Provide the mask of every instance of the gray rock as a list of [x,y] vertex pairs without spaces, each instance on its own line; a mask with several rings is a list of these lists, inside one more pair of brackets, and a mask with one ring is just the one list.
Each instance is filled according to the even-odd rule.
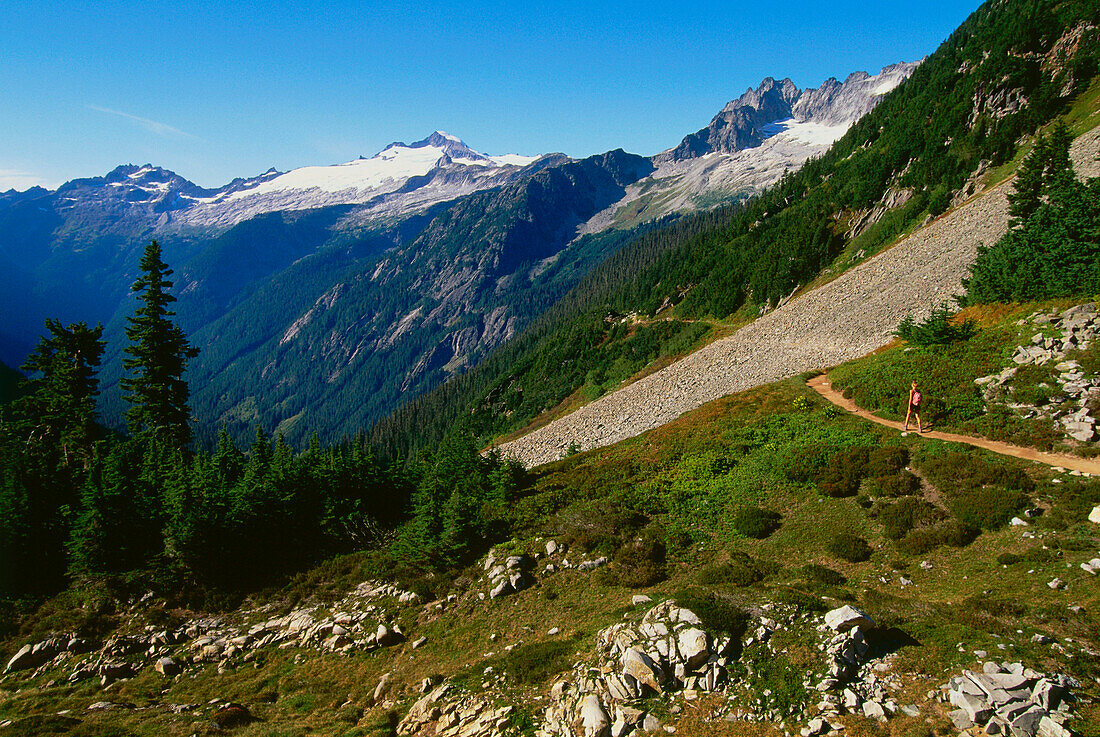
[[710,640],[708,634],[700,629],[690,627],[680,630],[677,637],[677,646],[680,654],[689,669],[694,669],[706,661],[710,654]]
[[154,667],[155,671],[165,676],[170,677],[174,676],[180,673],[182,669],[176,661],[169,657],[162,657],[156,661]]
[[608,731],[610,726],[610,721],[597,695],[593,694],[587,694],[581,700],[578,711],[586,737],[598,737]]
[[4,671],[5,674],[11,672],[27,669],[37,665],[39,659],[33,652],[33,645],[28,644],[20,648],[12,658],[8,662]]
[[1010,721],[1010,729],[1014,737],[1035,737],[1041,721],[1043,717],[1047,716],[1046,710],[1038,706],[1033,705]]
[[963,709],[957,709],[948,712],[948,716],[956,728],[961,731],[966,730],[974,726],[974,723]]
[[621,661],[623,674],[631,676],[640,683],[658,692],[662,691],[662,684],[665,679],[665,675],[661,667],[642,651],[635,648],[630,648],[623,653]]
[[860,627],[864,629],[870,629],[875,627],[875,623],[868,615],[849,605],[844,606],[830,611],[825,615],[825,624],[835,632],[844,632],[855,627]]

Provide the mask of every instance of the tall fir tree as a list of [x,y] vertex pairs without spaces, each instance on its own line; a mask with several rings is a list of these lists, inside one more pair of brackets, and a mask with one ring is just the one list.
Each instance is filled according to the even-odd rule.
[[132,286],[132,291],[139,293],[140,306],[128,320],[127,335],[130,342],[123,365],[132,374],[122,379],[122,386],[128,393],[125,399],[132,405],[126,414],[129,428],[135,433],[148,432],[165,435],[182,447],[190,441],[189,388],[183,377],[188,360],[197,356],[199,352],[190,345],[183,331],[168,319],[176,314],[167,308],[176,299],[168,292],[173,283],[166,278],[174,272],[162,261],[160,245],[154,240],[145,248],[140,264],[142,273]]
[[90,458],[92,442],[96,439],[96,397],[99,393],[96,369],[100,362],[105,344],[101,339],[103,329],[102,324],[90,329],[84,321],[64,327],[59,320],[46,319],[48,335],[42,337],[22,367],[31,376],[25,383],[23,394],[14,404],[17,432],[30,442],[48,446],[60,453],[63,462],[67,464],[76,457],[86,464]]

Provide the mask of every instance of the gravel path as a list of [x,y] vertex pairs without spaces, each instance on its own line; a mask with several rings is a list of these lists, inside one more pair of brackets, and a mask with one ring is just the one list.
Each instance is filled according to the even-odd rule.
[[[707,402],[729,394],[863,356],[890,341],[897,325],[907,313],[921,319],[934,306],[962,291],[960,281],[975,258],[979,244],[991,245],[1007,230],[1007,195],[1011,190],[1011,179],[942,217],[907,238],[828,283],[763,316],[728,337],[715,342],[669,366],[500,447],[501,452],[531,467],[561,458],[572,444],[581,450],[609,445],[666,423]],[[1088,177],[1099,173],[1095,158],[1100,148],[1100,128],[1074,142],[1074,159],[1079,173]]]

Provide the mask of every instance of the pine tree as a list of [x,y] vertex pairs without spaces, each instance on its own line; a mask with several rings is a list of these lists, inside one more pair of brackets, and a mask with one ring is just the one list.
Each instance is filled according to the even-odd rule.
[[15,402],[17,431],[30,442],[48,444],[59,450],[66,464],[75,453],[87,462],[96,432],[95,419],[98,382],[95,372],[103,354],[102,325],[90,328],[83,322],[63,326],[59,320],[47,319],[46,326],[49,336],[43,336],[22,367],[32,377],[26,382],[24,395]]
[[1014,227],[1021,224],[1036,211],[1041,203],[1044,174],[1049,156],[1049,144],[1045,135],[1040,135],[1031,152],[1026,156],[1017,173],[1014,185],[1014,192],[1008,195],[1011,222]]
[[132,357],[124,359],[123,365],[132,375],[121,379],[122,387],[129,392],[125,399],[132,405],[126,414],[130,431],[162,433],[182,447],[190,441],[189,412],[188,407],[189,389],[182,377],[188,361],[198,355],[198,351],[189,344],[183,331],[169,320],[175,313],[167,308],[176,299],[168,292],[173,283],[166,278],[173,273],[161,259],[161,249],[154,239],[145,249],[140,264],[142,274],[133,284],[132,291],[138,292],[141,304],[133,316],[128,318],[127,336],[131,343],[125,352]]

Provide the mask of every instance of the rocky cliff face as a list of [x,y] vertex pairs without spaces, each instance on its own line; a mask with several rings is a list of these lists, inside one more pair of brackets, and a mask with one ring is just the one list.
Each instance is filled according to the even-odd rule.
[[707,127],[685,137],[678,146],[654,157],[656,163],[683,161],[714,153],[734,154],[745,149],[759,146],[766,139],[780,132],[778,126],[785,123],[815,123],[822,126],[842,126],[846,128],[872,109],[882,95],[892,90],[912,73],[918,63],[897,63],[884,68],[875,76],[860,71],[850,74],[843,83],[831,77],[819,87],[799,90],[789,78],[778,81],[768,77],[755,89],[750,88],[738,98],[728,103]]

